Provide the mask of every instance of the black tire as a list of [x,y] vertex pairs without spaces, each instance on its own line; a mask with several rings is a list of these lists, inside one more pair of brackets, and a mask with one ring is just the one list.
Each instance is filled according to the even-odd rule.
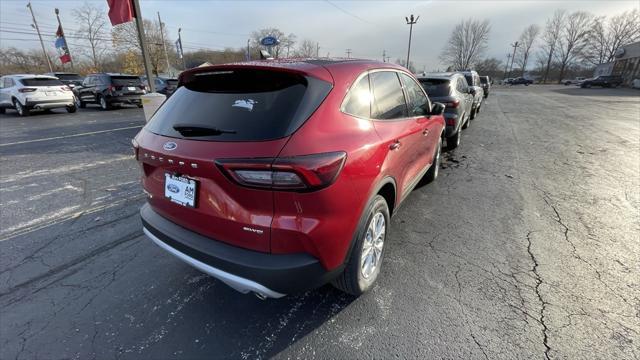
[[103,111],[111,110],[112,109],[112,105],[108,102],[104,96],[100,95],[98,95],[98,103]]
[[6,108],[0,107],[0,114],[5,114],[6,112]]
[[474,108],[472,108],[471,113],[469,119],[471,120],[475,119],[476,115],[476,109]]
[[141,104],[142,103],[138,104],[137,105],[138,108],[142,108],[144,106]]
[[30,109],[19,102],[19,100],[15,99],[14,100],[14,106],[19,116],[24,117],[29,116],[30,114]]
[[[388,206],[386,200],[378,193],[369,203],[364,212],[355,234],[353,247],[350,254],[344,271],[336,278],[331,282],[335,287],[344,292],[353,295],[358,296],[372,288],[379,274],[384,257],[384,245],[389,231],[390,221],[390,216]],[[363,275],[364,270],[363,257],[363,253],[368,242],[365,241],[369,234],[370,225],[374,219],[379,220],[379,213],[384,221],[384,230],[382,236],[382,245],[379,251],[377,246],[372,246],[368,248],[370,252],[374,252],[374,258],[377,250],[380,254],[377,258],[376,266],[368,276]]]
[[75,97],[75,104],[76,108],[86,108],[86,103],[79,98],[80,97]]
[[461,139],[461,129],[458,129],[458,130],[455,134],[451,136],[446,138],[446,149],[448,150],[452,150],[458,147],[460,143]]
[[420,183],[427,184],[433,182],[438,177],[441,161],[441,157],[442,139],[440,139],[437,145],[437,147],[432,164],[432,165],[424,176]]
[[74,105],[70,105],[72,106],[67,106],[66,109],[68,113],[75,113],[77,111],[77,107]]

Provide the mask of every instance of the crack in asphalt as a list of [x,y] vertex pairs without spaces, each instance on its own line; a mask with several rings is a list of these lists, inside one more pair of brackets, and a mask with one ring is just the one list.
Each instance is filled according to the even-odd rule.
[[454,274],[458,289],[458,296],[457,301],[463,316],[471,337],[486,359],[488,360],[489,358],[484,348],[477,339],[470,326],[468,317],[464,309],[462,302],[462,287],[461,282],[459,278],[459,274],[461,270],[459,266]]
[[544,301],[541,295],[539,288],[543,282],[541,277],[538,271],[539,264],[531,248],[532,246],[532,242],[531,237],[532,231],[529,231],[526,236],[527,242],[527,251],[533,264],[531,271],[535,276],[536,285],[535,288],[535,293],[541,305],[538,322],[540,323],[543,328],[543,344],[545,347],[544,355],[546,360],[550,360],[549,353],[551,349],[548,343],[549,338],[548,333],[548,328],[545,322],[545,314],[546,306],[549,305],[546,301]]

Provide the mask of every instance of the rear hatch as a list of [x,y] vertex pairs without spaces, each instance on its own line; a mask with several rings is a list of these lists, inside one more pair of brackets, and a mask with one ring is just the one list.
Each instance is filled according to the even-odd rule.
[[111,92],[113,96],[140,95],[144,94],[145,87],[142,81],[139,77],[131,75],[111,75]]
[[440,102],[446,106],[445,112],[455,112],[455,109],[460,106],[460,100],[450,94],[452,94],[450,86],[450,79],[441,79],[435,78],[427,79],[423,78],[419,80],[422,86],[428,94],[429,98],[432,102]]
[[182,76],[180,86],[156,113],[135,139],[136,152],[143,169],[143,186],[150,195],[149,202],[154,210],[177,224],[208,237],[234,245],[263,252],[270,252],[270,228],[273,215],[273,191],[268,187],[242,185],[226,167],[230,163],[251,163],[256,169],[271,165],[290,137],[311,115],[330,91],[331,84],[313,77],[280,69],[232,68],[227,66],[222,70],[211,68],[189,72]]
[[17,91],[24,93],[29,101],[40,101],[66,99],[73,96],[68,86],[67,86],[58,79],[43,77],[37,77],[33,78],[24,78],[19,80],[24,86]]

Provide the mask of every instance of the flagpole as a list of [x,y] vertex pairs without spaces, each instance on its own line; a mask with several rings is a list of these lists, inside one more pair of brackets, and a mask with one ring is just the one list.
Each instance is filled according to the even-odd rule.
[[32,16],[33,22],[32,26],[36,29],[42,48],[45,57],[49,68],[50,72],[53,72],[53,69],[51,61],[45,49],[41,34],[34,15],[30,1],[27,5],[30,11]]
[[155,84],[148,55],[147,50],[144,33],[143,22],[143,18],[140,9],[139,0],[131,0],[134,6],[136,22],[138,33],[139,40],[140,42],[143,60],[147,77],[147,82],[151,93],[155,92]]
[[167,72],[170,76],[174,76],[170,69],[171,67],[168,55],[166,44],[166,42],[164,38],[164,29],[163,24],[160,17],[160,13],[158,12],[157,12],[160,30],[161,39],[164,50],[167,66]]
[[66,51],[66,52],[69,56],[69,60],[71,67],[72,71],[74,67],[69,47],[68,46],[64,32],[59,15],[59,9],[55,7],[55,12],[59,26],[61,30],[63,40]]

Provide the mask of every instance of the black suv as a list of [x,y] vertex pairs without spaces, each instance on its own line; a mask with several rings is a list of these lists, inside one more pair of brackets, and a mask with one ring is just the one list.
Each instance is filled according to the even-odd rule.
[[593,86],[608,87],[616,87],[622,84],[622,78],[619,76],[599,76],[592,79],[588,79],[582,82],[580,86],[583,88],[588,88]]
[[74,90],[77,106],[84,109],[88,103],[98,103],[103,110],[107,110],[112,109],[113,105],[132,104],[142,107],[141,96],[146,93],[144,85],[138,76],[133,75],[107,73],[91,74],[86,77],[81,86],[77,86]]
[[527,86],[534,83],[533,82],[533,81],[529,79],[527,79],[523,77],[519,77],[519,78],[512,79],[512,80],[508,82],[511,85],[523,85]]
[[[158,93],[163,94],[167,96],[167,98],[170,97],[177,88],[178,83],[178,79],[174,78],[166,77],[154,77],[155,91]],[[146,86],[147,91],[149,90],[147,81],[146,76],[141,77],[143,82]]]

